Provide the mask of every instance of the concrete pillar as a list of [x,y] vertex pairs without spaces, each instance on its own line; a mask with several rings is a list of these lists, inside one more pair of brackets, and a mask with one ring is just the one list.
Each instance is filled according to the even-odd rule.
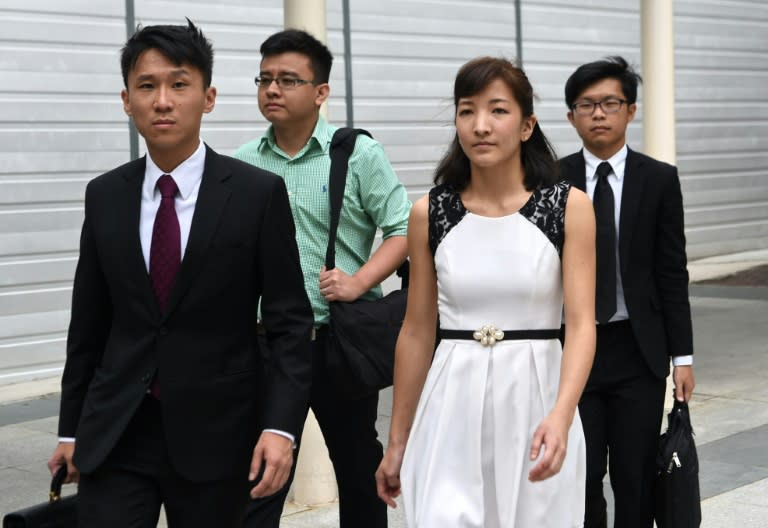
[[[333,469],[319,426],[311,410],[305,424],[295,477],[290,496],[294,502],[307,505],[331,502],[338,496]],[[327,42],[326,7],[326,0],[284,0],[284,28],[303,29],[323,42]],[[327,106],[325,103],[321,109],[322,115],[327,116]]]
[[301,449],[297,463],[295,476],[292,487],[289,493],[289,500],[302,505],[315,505],[334,501],[338,496],[334,472],[318,423],[311,409],[304,426]]
[[[301,29],[306,31],[322,42],[327,44],[327,31],[326,0],[284,0],[284,28]],[[321,106],[321,114],[327,118],[327,102]]]
[[672,164],[676,162],[674,52],[674,29],[673,0],[641,0],[641,28],[643,91],[643,115],[644,151],[650,156]]

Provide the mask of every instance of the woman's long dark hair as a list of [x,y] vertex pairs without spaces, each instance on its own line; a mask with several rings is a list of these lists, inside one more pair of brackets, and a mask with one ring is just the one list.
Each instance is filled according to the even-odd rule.
[[[460,98],[473,96],[479,93],[495,80],[499,79],[507,85],[521,109],[523,117],[530,117],[533,113],[533,89],[524,71],[506,59],[490,57],[479,57],[463,65],[457,74],[454,86],[454,106],[456,107]],[[528,140],[521,144],[521,159],[524,172],[524,185],[528,191],[553,185],[558,179],[558,167],[556,154],[552,146],[541,130],[537,121]],[[469,184],[471,176],[469,160],[460,145],[457,133],[435,171],[434,184],[447,183],[457,191],[462,191]]]

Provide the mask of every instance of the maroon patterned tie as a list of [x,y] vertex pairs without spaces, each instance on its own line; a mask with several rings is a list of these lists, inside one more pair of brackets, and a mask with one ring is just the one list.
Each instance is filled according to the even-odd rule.
[[[156,182],[161,194],[161,202],[156,214],[151,240],[149,274],[161,312],[165,311],[167,301],[177,273],[180,266],[181,256],[181,243],[179,222],[175,209],[175,196],[178,190],[176,183],[170,175],[165,174]],[[160,390],[156,375],[150,386],[150,392],[155,398],[160,399]]]
[[165,310],[167,301],[181,262],[181,247],[180,228],[175,209],[175,196],[179,189],[170,175],[165,174],[156,182],[161,194],[161,202],[156,214],[151,240],[149,274],[161,312]]

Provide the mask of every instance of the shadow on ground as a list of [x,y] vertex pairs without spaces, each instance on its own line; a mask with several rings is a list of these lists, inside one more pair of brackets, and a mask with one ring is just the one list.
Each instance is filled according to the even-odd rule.
[[722,277],[694,282],[696,284],[726,286],[768,286],[768,264],[758,266]]

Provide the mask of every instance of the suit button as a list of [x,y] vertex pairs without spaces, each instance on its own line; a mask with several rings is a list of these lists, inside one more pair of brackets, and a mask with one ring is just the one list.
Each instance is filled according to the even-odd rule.
[[158,332],[160,336],[164,336],[168,334],[168,329],[165,327],[161,327]]

